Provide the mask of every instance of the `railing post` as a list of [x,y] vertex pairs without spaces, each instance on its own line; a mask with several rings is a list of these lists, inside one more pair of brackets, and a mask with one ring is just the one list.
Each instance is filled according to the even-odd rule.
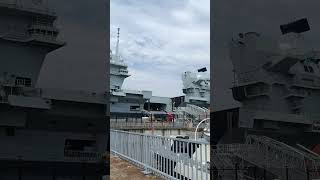
[[286,165],[286,180],[290,180],[289,179],[288,167]]
[[53,163],[52,168],[52,180],[56,180],[56,168],[55,163]]
[[310,173],[309,175],[310,171],[309,173],[309,168],[307,168],[307,180],[310,180],[310,175],[309,177]]
[[145,166],[144,165],[144,169],[143,173],[146,175],[151,173],[147,167],[149,165],[147,164],[148,160],[147,155],[148,157],[148,152],[147,148],[150,148],[148,147],[147,147],[147,143],[148,141],[147,136],[146,136],[143,134],[141,135],[142,139],[141,137],[142,141],[142,145],[141,146],[142,148],[140,152],[141,152],[141,159],[142,157],[141,161]]
[[83,173],[82,171],[83,174],[82,177],[82,180],[86,180],[86,166],[85,168],[86,164],[84,162],[82,165],[83,170],[82,168]]
[[235,180],[238,180],[238,164],[236,162],[235,167]]
[[257,180],[256,169],[257,171],[257,166],[254,166],[254,180]]

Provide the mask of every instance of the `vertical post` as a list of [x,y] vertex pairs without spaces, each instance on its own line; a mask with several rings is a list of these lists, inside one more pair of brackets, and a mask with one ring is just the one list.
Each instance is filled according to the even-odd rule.
[[82,176],[82,180],[86,180],[86,166],[85,168],[86,164],[84,162],[82,165],[82,171],[83,175]]
[[154,135],[154,129],[153,118],[152,117],[153,115],[151,113],[151,123],[152,135]]
[[307,180],[310,180],[309,174],[310,172],[309,173],[309,168],[307,168]]
[[141,116],[140,121],[142,125],[142,122],[143,114],[141,112]]
[[54,163],[53,165],[53,171],[52,180],[56,180],[56,167]]
[[20,162],[18,166],[18,180],[22,180],[22,171],[23,161],[20,156],[19,159]]
[[257,180],[257,177],[256,172],[257,168],[258,167],[254,166],[254,180]]
[[264,180],[267,180],[266,175],[266,169],[264,167],[263,172]]
[[235,167],[235,180],[238,180],[238,164],[236,162]]
[[18,179],[21,180],[22,180],[22,169],[19,165],[18,170]]
[[286,180],[290,180],[289,179],[288,167],[286,165]]
[[151,125],[151,129],[152,135],[154,135],[154,131],[153,122],[152,113],[150,111],[150,107],[151,99],[149,99],[148,102],[148,110],[150,115]]

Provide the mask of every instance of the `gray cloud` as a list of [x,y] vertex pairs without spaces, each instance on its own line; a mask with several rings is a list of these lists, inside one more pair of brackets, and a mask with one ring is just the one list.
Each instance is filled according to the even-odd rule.
[[182,95],[182,89],[181,74],[185,71],[189,70],[194,71],[204,66],[209,68],[210,50],[210,15],[209,0],[168,0],[164,1],[148,0],[141,0],[137,1],[131,0],[111,0],[111,31],[110,35],[111,41],[111,48],[114,48],[116,41],[116,31],[117,27],[121,28],[121,36],[120,40],[121,54],[129,66],[129,71],[133,75],[125,80],[124,88],[133,89],[145,89],[152,90],[154,95],[169,96],[173,96]]

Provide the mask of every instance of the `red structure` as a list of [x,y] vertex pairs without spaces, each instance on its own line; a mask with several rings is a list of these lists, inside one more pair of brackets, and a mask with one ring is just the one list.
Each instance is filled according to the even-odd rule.
[[173,122],[174,120],[174,115],[173,114],[169,112],[167,115],[167,117],[168,121]]

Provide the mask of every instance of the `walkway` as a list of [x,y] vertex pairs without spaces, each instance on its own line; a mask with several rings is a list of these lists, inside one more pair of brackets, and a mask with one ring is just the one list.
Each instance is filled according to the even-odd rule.
[[142,170],[134,166],[128,162],[116,156],[112,155],[110,156],[111,166],[110,172],[111,174],[111,180],[121,180],[125,179],[129,180],[161,180],[161,178],[151,175],[145,175],[140,171]]

